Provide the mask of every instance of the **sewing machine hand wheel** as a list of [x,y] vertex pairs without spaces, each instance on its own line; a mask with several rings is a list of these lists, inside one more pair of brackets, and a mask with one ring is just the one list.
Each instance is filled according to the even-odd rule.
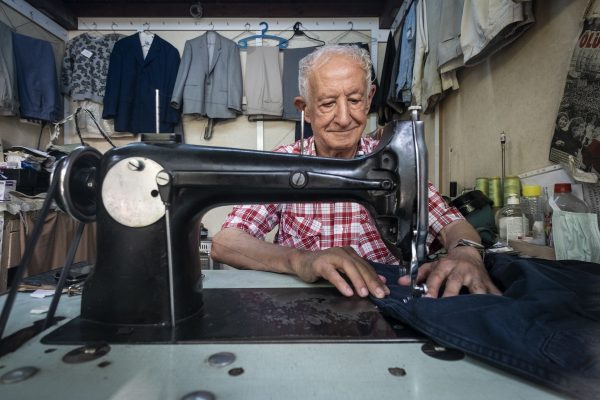
[[87,223],[95,221],[97,209],[97,197],[96,193],[97,183],[96,173],[99,167],[102,154],[97,150],[91,147],[79,147],[60,160],[54,170],[52,174],[58,174],[58,191],[55,197],[57,205],[65,212],[75,219],[81,222]]

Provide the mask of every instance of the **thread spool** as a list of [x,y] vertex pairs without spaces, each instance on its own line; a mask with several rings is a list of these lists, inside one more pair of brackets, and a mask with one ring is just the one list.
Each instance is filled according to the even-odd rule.
[[497,208],[503,206],[502,188],[501,182],[501,178],[497,176],[489,178],[488,196],[493,202],[493,207]]
[[490,181],[489,178],[485,177],[477,177],[475,181],[475,190],[478,190],[488,197],[489,197],[489,185]]
[[507,176],[504,181],[503,194],[504,203],[506,204],[508,197],[515,197],[520,198],[521,192],[521,187],[520,180],[518,176]]

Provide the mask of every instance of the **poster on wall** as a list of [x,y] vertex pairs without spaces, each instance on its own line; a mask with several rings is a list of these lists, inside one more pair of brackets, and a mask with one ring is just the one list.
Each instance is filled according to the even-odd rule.
[[549,159],[557,163],[568,163],[571,155],[575,160],[575,165],[580,169],[600,173],[600,18],[590,18],[585,20],[584,25],[571,59],[564,92],[556,118]]

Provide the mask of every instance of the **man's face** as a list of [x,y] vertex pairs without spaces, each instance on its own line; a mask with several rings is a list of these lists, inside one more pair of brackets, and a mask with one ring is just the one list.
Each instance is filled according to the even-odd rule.
[[357,146],[366,124],[368,112],[375,87],[365,87],[365,73],[356,61],[346,56],[340,55],[334,55],[317,65],[313,70],[309,78],[310,91],[305,110],[305,120],[311,124],[314,136],[317,154],[321,156],[344,158],[351,158],[355,156]]

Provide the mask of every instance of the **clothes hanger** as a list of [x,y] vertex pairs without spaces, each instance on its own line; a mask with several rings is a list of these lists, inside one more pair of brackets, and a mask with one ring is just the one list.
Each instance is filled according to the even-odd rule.
[[238,38],[246,34],[250,34],[251,33],[250,29],[251,25],[247,22],[244,26],[245,26],[245,30],[232,38],[231,40],[235,41]]
[[[97,24],[98,23],[94,22],[92,24],[93,29],[88,29],[88,33],[91,33],[96,34],[101,37],[104,37],[105,35],[97,29]],[[87,24],[84,23],[84,24],[87,28]]]
[[354,34],[362,38],[361,41],[367,41],[365,42],[370,43],[377,39],[371,37],[371,36],[363,33],[357,30],[354,30],[352,20],[347,23],[350,25],[350,29],[343,32],[330,41],[330,43],[340,43],[342,39],[346,37],[351,34]]
[[242,39],[238,41],[238,47],[242,49],[248,48],[248,41],[255,39],[267,39],[274,40],[278,41],[278,47],[281,49],[287,48],[288,44],[287,43],[288,39],[283,38],[279,36],[271,35],[266,33],[268,29],[268,24],[265,22],[260,22],[259,26],[263,26],[261,34],[253,35]]
[[154,37],[155,35],[155,33],[151,31],[150,30],[150,23],[146,22],[145,21],[140,30],[139,31],[140,34],[143,33],[149,36]]
[[296,22],[293,27],[293,32],[292,36],[288,39],[287,39],[285,43],[287,44],[288,42],[294,38],[299,36],[303,36],[312,41],[319,43],[319,47],[325,45],[325,42],[317,37],[311,36],[305,31],[299,28],[303,27],[302,26],[301,22]]

